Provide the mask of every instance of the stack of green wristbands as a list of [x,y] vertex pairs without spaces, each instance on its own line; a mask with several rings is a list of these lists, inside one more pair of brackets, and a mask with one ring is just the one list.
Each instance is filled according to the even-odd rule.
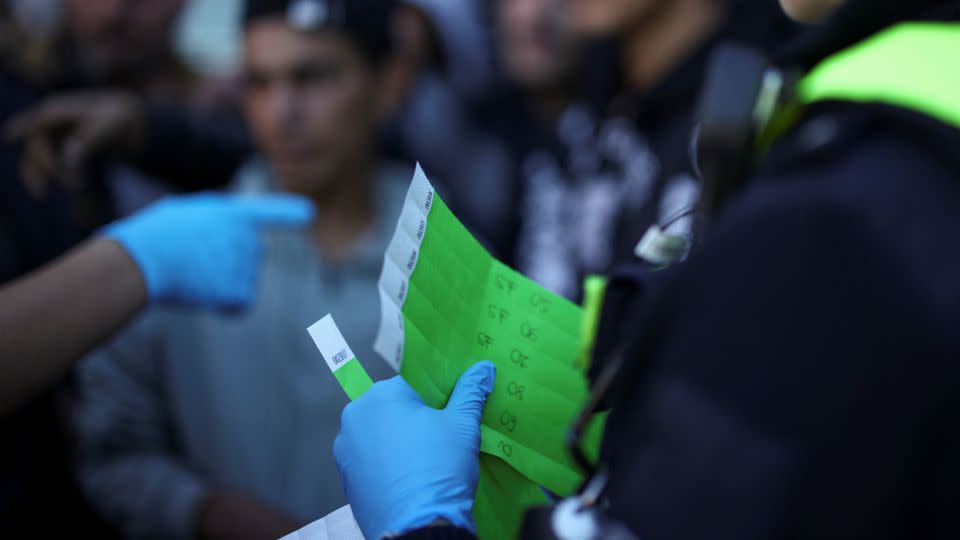
[[[582,475],[565,449],[566,432],[588,396],[587,381],[582,369],[581,332],[583,314],[580,307],[552,293],[494,259],[451,213],[418,165],[393,239],[387,250],[379,283],[382,317],[374,349],[403,376],[429,406],[443,408],[461,374],[478,360],[491,360],[497,367],[496,383],[485,408],[481,429],[481,470],[474,511],[480,539],[514,538],[526,508],[548,502],[542,487],[557,495],[570,495],[583,480]],[[329,364],[352,400],[364,392],[371,384],[359,363],[348,358]],[[602,429],[603,416],[596,417],[588,430],[585,444],[588,455],[595,458]],[[329,354],[353,355],[338,348]]]

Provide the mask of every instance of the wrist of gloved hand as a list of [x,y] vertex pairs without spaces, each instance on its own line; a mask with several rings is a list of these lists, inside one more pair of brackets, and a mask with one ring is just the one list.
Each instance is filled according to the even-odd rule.
[[158,230],[166,220],[151,213],[156,209],[152,207],[143,213],[134,215],[124,220],[107,225],[101,232],[102,236],[119,243],[133,260],[142,274],[147,290],[148,299],[152,302],[162,301],[172,296],[173,286],[168,278],[170,273],[168,269],[176,264],[176,247],[180,242],[169,233],[163,233]]
[[452,498],[445,502],[441,502],[446,494],[425,491],[418,496],[408,499],[405,508],[398,508],[395,512],[396,518],[386,526],[386,536],[399,536],[410,531],[427,527],[444,526],[452,526],[464,529],[472,533],[476,532],[476,526],[472,517],[473,498],[475,489],[475,482],[473,488],[469,493],[454,494]]
[[386,534],[383,539],[422,540],[476,540],[476,530],[456,526],[441,518],[426,526],[407,530],[398,534]]
[[402,540],[476,540],[475,532],[464,528],[438,522],[429,526],[411,530],[394,536],[388,535],[384,538],[402,538]]

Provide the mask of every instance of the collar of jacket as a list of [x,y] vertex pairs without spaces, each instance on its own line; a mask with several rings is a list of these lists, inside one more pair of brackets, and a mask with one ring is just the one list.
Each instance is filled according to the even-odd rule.
[[960,129],[960,94],[956,90],[960,85],[960,70],[953,69],[960,61],[960,22],[906,22],[897,24],[874,34],[862,42],[828,57],[813,68],[797,85],[798,100],[806,104],[822,101],[834,100],[891,105],[927,115]]
[[795,68],[805,72],[810,70],[824,59],[867,39],[873,35],[901,22],[908,21],[960,21],[960,0],[847,0],[827,21],[811,27],[778,51],[774,58],[774,64],[786,68]]

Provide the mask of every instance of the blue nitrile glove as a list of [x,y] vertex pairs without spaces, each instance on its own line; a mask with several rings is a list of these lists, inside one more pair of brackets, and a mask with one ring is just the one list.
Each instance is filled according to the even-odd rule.
[[347,406],[342,413],[341,428],[333,447],[345,492],[365,538],[376,540],[389,533],[400,533],[428,525],[441,518],[454,525],[475,530],[471,513],[479,472],[480,422],[487,395],[494,389],[495,366],[489,362],[480,362],[468,369],[460,378],[445,409],[438,410],[425,405],[414,390],[399,376],[376,384],[365,394]]
[[204,193],[196,195],[167,198],[130,217],[107,226],[101,234],[118,242],[127,250],[142,272],[146,283],[150,301],[185,304],[203,307],[229,308],[244,307],[252,301],[255,291],[262,250],[258,230],[263,227],[303,227],[313,219],[314,211],[309,200],[293,195],[265,195],[259,196]]

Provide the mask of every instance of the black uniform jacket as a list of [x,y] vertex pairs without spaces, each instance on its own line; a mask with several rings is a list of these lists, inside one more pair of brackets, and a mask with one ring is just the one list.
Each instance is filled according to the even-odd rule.
[[[611,397],[612,407],[602,453],[611,479],[599,508],[643,540],[791,538],[960,539],[960,248],[960,130],[926,116],[887,106],[824,102],[811,106],[802,120],[774,146],[748,185],[713,223],[699,251],[646,286],[642,300],[625,317],[626,364]],[[467,535],[460,529],[433,527],[408,534],[407,538],[453,538]],[[885,18],[894,4],[909,10],[923,3],[864,1]],[[957,19],[955,6],[942,11]]]

